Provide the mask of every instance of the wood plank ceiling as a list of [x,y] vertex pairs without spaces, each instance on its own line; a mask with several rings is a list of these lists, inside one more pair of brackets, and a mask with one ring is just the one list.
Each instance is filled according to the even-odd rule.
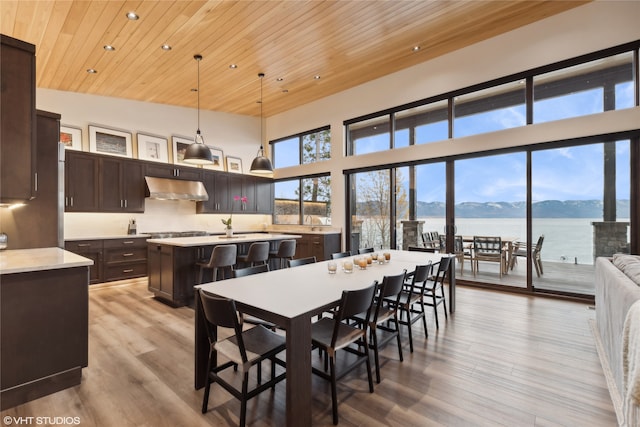
[[[92,0],[54,1],[0,0],[0,32],[37,45],[37,87],[191,107],[196,107],[197,64],[193,54],[203,55],[200,65],[200,101],[202,109],[256,116],[260,115],[260,82],[257,74],[264,71],[263,114],[267,117],[417,64],[583,4],[588,1],[390,1],[180,1]],[[132,10],[141,17],[134,21],[124,16]],[[168,52],[160,48],[165,42],[172,47]],[[105,51],[104,45],[114,45],[115,51]],[[89,75],[89,67],[98,71]]]

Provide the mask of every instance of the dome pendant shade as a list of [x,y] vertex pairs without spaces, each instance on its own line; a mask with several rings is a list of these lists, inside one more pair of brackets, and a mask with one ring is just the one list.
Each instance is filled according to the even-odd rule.
[[204,140],[199,127],[200,118],[199,87],[199,79],[200,75],[199,70],[199,64],[202,59],[202,56],[197,54],[194,57],[198,64],[197,90],[197,117],[198,125],[195,138],[194,139],[194,143],[190,144],[185,151],[183,161],[186,163],[198,165],[212,164],[213,160],[210,148],[204,144]]
[[262,81],[264,77],[264,73],[259,73],[258,76],[260,80],[260,140],[261,144],[256,157],[251,163],[250,172],[257,173],[262,173],[266,174],[273,173],[273,167],[271,162],[269,158],[265,157],[264,153],[264,149],[262,144],[263,138],[262,131],[263,133],[263,90]]

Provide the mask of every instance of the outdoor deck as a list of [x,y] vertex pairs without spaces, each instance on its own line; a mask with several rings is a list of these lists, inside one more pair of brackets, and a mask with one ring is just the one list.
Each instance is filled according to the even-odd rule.
[[[588,295],[593,296],[595,288],[594,281],[595,266],[591,265],[542,261],[543,273],[539,279],[533,270],[533,284],[536,289],[540,289]],[[461,277],[459,263],[456,272],[458,279],[474,280],[478,282],[495,284],[522,288],[526,288],[526,263],[521,260],[514,268],[500,278],[498,264],[491,262],[480,262],[479,271],[474,279],[471,269],[471,262],[464,260],[464,269]]]

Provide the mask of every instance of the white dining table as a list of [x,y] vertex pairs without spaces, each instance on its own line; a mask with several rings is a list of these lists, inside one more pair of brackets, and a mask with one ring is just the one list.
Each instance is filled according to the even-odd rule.
[[[370,285],[376,280],[381,281],[385,275],[397,275],[404,270],[413,271],[417,265],[440,261],[442,257],[454,257],[454,255],[392,250],[388,250],[391,256],[390,261],[383,264],[373,263],[363,270],[354,265],[352,273],[343,272],[342,265],[345,261],[353,263],[354,257],[335,260],[338,267],[337,273],[329,275],[327,261],[238,278],[203,284],[195,287],[216,295],[235,300],[240,311],[274,323],[286,330],[286,359],[287,363],[286,398],[286,417],[288,426],[311,426],[311,318],[338,304],[343,291],[360,289]],[[196,297],[195,330],[195,389],[204,387],[207,375],[206,368],[209,346],[204,326],[204,320],[200,299]],[[455,267],[453,262],[450,269],[449,306],[451,312],[455,311]]]

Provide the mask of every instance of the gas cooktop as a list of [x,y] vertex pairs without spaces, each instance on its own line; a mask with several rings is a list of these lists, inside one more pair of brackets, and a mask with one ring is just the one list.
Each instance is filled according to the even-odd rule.
[[155,239],[160,238],[168,238],[183,237],[206,236],[210,234],[205,231],[165,231],[163,232],[148,232],[142,233],[150,236],[150,237]]

